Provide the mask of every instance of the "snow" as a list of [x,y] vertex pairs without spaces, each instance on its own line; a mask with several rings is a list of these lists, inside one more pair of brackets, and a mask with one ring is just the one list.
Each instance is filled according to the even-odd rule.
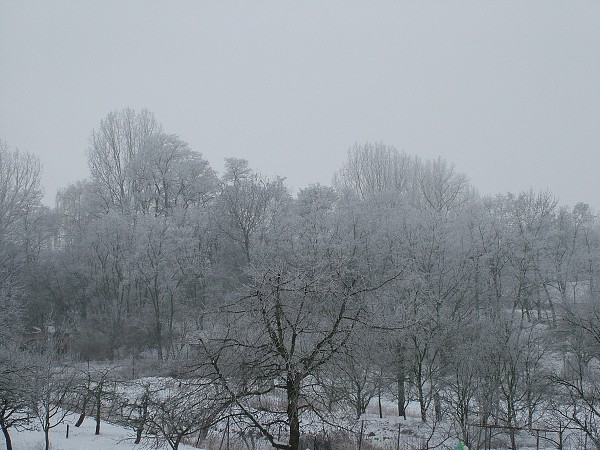
[[[78,417],[77,415],[69,415],[64,423],[50,430],[50,435],[51,450],[110,450],[114,449],[123,450],[141,450],[149,448],[163,450],[170,449],[167,443],[161,443],[157,448],[155,440],[145,439],[139,445],[133,444],[134,434],[131,430],[102,421],[101,426],[101,435],[95,435],[95,422],[93,418],[87,418],[78,429],[74,425]],[[44,432],[37,430],[16,432],[12,429],[11,436],[14,450],[44,450]],[[179,450],[199,450],[194,447],[181,444]],[[66,438],[66,429],[69,423],[69,439]]]

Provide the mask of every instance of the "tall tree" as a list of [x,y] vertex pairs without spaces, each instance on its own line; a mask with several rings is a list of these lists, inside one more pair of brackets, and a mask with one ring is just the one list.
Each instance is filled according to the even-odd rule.
[[60,363],[55,352],[52,348],[46,348],[44,353],[36,356],[34,361],[29,403],[33,413],[37,419],[44,433],[45,441],[44,450],[50,450],[50,441],[49,434],[50,430],[60,425],[68,414],[65,403],[70,392],[74,378],[74,374],[67,366]]
[[251,261],[253,238],[269,220],[275,203],[287,197],[287,192],[283,184],[283,179],[269,180],[251,171],[246,160],[233,158],[229,158],[225,160],[226,172],[221,179],[221,189],[219,200],[224,221],[223,228],[224,233],[234,242],[240,246],[247,262]]
[[555,385],[559,387],[554,397],[555,406],[554,411],[560,421],[568,421],[574,427],[580,430],[592,441],[596,448],[600,450],[600,372],[598,364],[600,360],[600,308],[597,302],[582,304],[565,306],[565,313],[557,329],[557,336],[564,355],[564,364],[562,368],[556,366],[551,379]]
[[127,167],[129,163],[140,151],[147,139],[162,129],[153,114],[146,109],[138,113],[132,109],[128,108],[123,110],[110,112],[101,122],[97,130],[93,130],[90,136],[90,142],[87,150],[88,164],[91,174],[92,181],[96,183],[98,188],[96,192],[106,209],[116,208],[122,212],[131,212],[132,208],[133,195],[137,188],[136,182],[127,172]]
[[42,195],[42,191],[40,186],[41,166],[38,158],[27,153],[22,153],[17,150],[11,151],[6,143],[0,142],[0,236],[9,235],[17,231],[26,213],[39,207]]
[[[355,224],[346,221],[347,210],[336,210],[332,201],[335,197],[330,190],[315,187],[302,191],[293,209],[294,218],[283,230],[276,246],[267,246],[249,266],[246,280],[239,294],[211,314],[211,326],[203,331],[202,345],[206,359],[212,366],[213,376],[234,401],[235,407],[250,426],[255,427],[276,449],[299,450],[302,416],[309,412],[323,414],[320,399],[312,387],[315,379],[325,367],[344,352],[359,322],[365,319],[364,296],[386,281],[374,280],[361,271],[359,251],[363,233],[357,233]],[[284,406],[272,402],[272,396],[281,396]],[[284,427],[285,440],[278,438],[280,425]]]
[[355,193],[362,198],[367,198],[375,194],[390,191],[403,194],[409,194],[415,187],[416,176],[415,168],[419,164],[419,160],[400,152],[393,147],[380,143],[373,143],[367,142],[363,144],[354,144],[348,151],[347,159],[334,177],[334,185],[339,191],[348,190]]
[[151,212],[156,215],[170,215],[175,207],[185,209],[192,205],[199,204],[204,204],[213,198],[216,192],[216,176],[205,159],[198,153],[191,150],[187,144],[176,136],[163,133],[157,133],[145,139],[138,153],[133,156],[128,165],[128,171],[135,186],[134,196],[135,208],[147,213]]

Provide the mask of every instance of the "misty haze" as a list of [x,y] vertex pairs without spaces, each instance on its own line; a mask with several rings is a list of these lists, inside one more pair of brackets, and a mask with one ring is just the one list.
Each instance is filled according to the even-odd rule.
[[6,450],[202,449],[207,450],[501,450],[600,449],[600,236],[598,174],[600,167],[600,3],[583,1],[410,3],[322,2],[285,3],[199,2],[0,2],[0,237],[0,425]]

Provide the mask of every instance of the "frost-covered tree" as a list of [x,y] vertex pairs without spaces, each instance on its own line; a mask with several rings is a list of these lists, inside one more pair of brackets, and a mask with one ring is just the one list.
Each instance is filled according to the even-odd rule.
[[149,307],[151,314],[151,322],[159,359],[163,359],[165,348],[170,346],[174,323],[177,301],[181,292],[181,271],[176,261],[176,241],[177,236],[175,224],[167,218],[149,216],[138,221],[135,252],[135,268],[139,278],[140,296]]
[[564,352],[563,368],[556,367],[551,379],[558,388],[554,394],[554,415],[562,422],[567,421],[574,427],[581,430],[600,450],[600,308],[596,302],[576,305],[570,305],[565,308],[565,313],[557,329],[559,345]]
[[216,212],[222,216],[222,230],[229,239],[241,248],[247,262],[251,262],[253,242],[257,234],[261,231],[261,227],[267,225],[273,210],[278,202],[284,201],[287,197],[287,192],[283,184],[283,179],[269,180],[251,171],[246,160],[234,158],[226,158],[226,172],[221,179],[221,191],[219,197],[219,207]]
[[6,143],[0,142],[0,236],[11,235],[17,232],[27,212],[39,207],[42,195],[42,191],[40,186],[41,166],[38,158],[27,153],[22,153],[17,150],[11,151]]
[[[310,377],[335,354],[341,351],[353,327],[353,320],[359,312],[353,300],[358,294],[352,291],[352,281],[347,286],[334,272],[323,273],[323,267],[318,267],[319,275],[282,264],[256,271],[248,288],[248,294],[229,308],[219,313],[221,319],[213,318],[216,327],[204,341],[205,356],[212,364],[217,380],[234,401],[241,412],[271,443],[275,448],[297,450],[299,445],[301,416],[313,403],[307,396]],[[287,443],[277,440],[278,424],[285,424],[288,438]],[[274,395],[283,396],[284,406],[280,408],[268,398]]]
[[118,349],[123,344],[124,336],[131,322],[139,313],[135,287],[136,279],[134,254],[135,230],[132,223],[126,217],[115,212],[111,212],[92,222],[86,229],[85,245],[80,248],[84,252],[85,266],[78,268],[78,278],[86,280],[86,289],[83,293],[88,299],[81,305],[84,309],[83,316],[93,324],[92,329],[103,334],[106,347],[106,354],[111,359],[118,355]]
[[22,353],[14,348],[10,348],[0,344],[0,428],[3,434],[7,450],[12,450],[12,443],[10,433],[11,430],[19,431],[28,428],[31,418],[31,413],[29,392],[32,372],[32,362],[28,355]]
[[415,187],[416,173],[415,168],[420,163],[417,159],[400,152],[396,148],[380,143],[368,143],[362,144],[355,143],[348,151],[347,158],[334,177],[334,185],[338,191],[348,190],[355,193],[360,197],[364,199],[383,192],[393,192],[405,195],[410,195]]
[[[364,273],[360,255],[363,247],[360,242],[366,233],[357,232],[357,222],[345,220],[351,217],[348,209],[334,208],[332,191],[326,189],[312,188],[302,192],[292,210],[293,217],[284,229],[278,231],[278,244],[261,249],[250,263],[246,281],[233,298],[210,314],[210,327],[204,327],[202,341],[203,356],[210,364],[214,378],[231,398],[248,425],[256,428],[275,448],[297,450],[300,442],[302,418],[309,411],[325,415],[319,390],[315,391],[314,383],[319,374],[334,358],[341,357],[360,322],[365,319],[364,297],[389,280],[373,278]],[[278,438],[280,425],[285,428],[285,440]],[[273,398],[282,399],[274,403]]]
[[150,392],[147,402],[147,424],[149,428],[160,434],[172,450],[177,450],[185,437],[201,432],[205,437],[209,429],[221,420],[231,400],[220,394],[218,386],[207,380],[194,380],[173,379],[164,380],[160,388]]
[[171,215],[176,208],[186,209],[193,205],[203,205],[213,198],[217,190],[216,177],[206,160],[198,153],[191,150],[187,144],[176,136],[163,133],[155,133],[144,140],[139,151],[129,161],[127,168],[135,188],[133,193],[135,208],[146,213],[150,212],[156,215]]
[[89,146],[87,150],[88,164],[91,174],[91,180],[96,184],[97,188],[95,192],[101,200],[105,210],[115,208],[124,213],[131,212],[134,207],[133,198],[137,189],[136,180],[128,174],[127,167],[140,151],[147,139],[163,130],[153,114],[146,109],[139,112],[127,108],[121,111],[116,110],[108,114],[100,123],[98,129],[93,130],[89,139]]
[[28,390],[30,407],[33,414],[36,418],[44,434],[45,450],[50,450],[50,442],[49,433],[51,429],[60,425],[67,415],[66,402],[71,391],[75,374],[68,366],[61,364],[52,348],[48,347],[44,352],[35,356],[34,360],[30,387]]

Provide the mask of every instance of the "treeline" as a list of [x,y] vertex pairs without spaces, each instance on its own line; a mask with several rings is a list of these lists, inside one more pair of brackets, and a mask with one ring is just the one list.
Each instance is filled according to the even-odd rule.
[[[24,347],[22,337],[26,325],[71,335],[68,352],[88,360],[152,357],[179,367],[182,374],[212,381],[228,406],[276,448],[298,450],[303,416],[319,417],[324,423],[334,423],[342,410],[359,418],[374,399],[394,398],[399,416],[405,416],[409,401],[418,401],[422,421],[432,424],[451,423],[454,435],[480,446],[484,435],[471,424],[504,424],[511,429],[512,448],[517,448],[514,427],[578,427],[600,449],[597,368],[600,345],[600,223],[588,205],[560,206],[550,192],[528,192],[481,198],[462,173],[445,160],[422,160],[382,144],[354,144],[330,186],[312,185],[292,194],[282,178],[265,178],[242,159],[226,158],[225,172],[219,176],[204,158],[178,137],[164,132],[152,113],[126,110],[110,113],[91,134],[87,154],[91,176],[60,191],[54,210],[40,206],[39,163],[33,156],[9,150],[5,144],[0,150],[0,288],[2,348]],[[285,424],[285,443],[275,433]]]

